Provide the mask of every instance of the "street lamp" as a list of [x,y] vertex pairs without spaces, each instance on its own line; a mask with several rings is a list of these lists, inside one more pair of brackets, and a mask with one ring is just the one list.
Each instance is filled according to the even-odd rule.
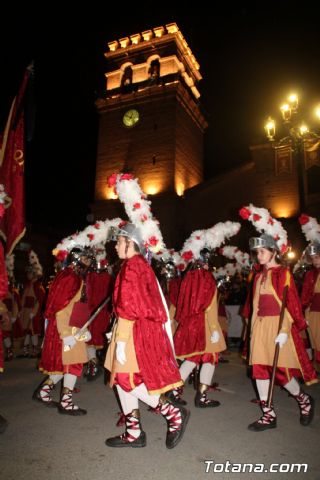
[[[319,140],[319,135],[309,130],[308,126],[299,118],[298,105],[299,107],[299,99],[297,94],[293,93],[288,96],[287,101],[281,105],[280,109],[284,126],[286,127],[287,133],[284,137],[277,141],[275,140],[276,130],[276,122],[269,116],[264,127],[268,139],[273,145],[277,153],[282,147],[288,147],[296,161],[298,172],[298,180],[299,196],[300,210],[304,212],[306,204],[306,180],[304,158],[306,147],[310,148],[310,144],[314,143],[314,140]],[[315,115],[320,119],[320,106],[319,104],[315,111]]]

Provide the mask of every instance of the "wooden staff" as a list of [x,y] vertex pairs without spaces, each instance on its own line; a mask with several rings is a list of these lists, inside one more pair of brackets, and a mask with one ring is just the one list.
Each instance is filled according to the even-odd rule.
[[[279,343],[277,343],[275,348],[274,361],[273,359],[272,373],[270,382],[269,386],[267,404],[268,408],[270,408],[272,403],[274,388],[276,370],[278,362],[279,353],[280,347]],[[286,306],[287,294],[289,285],[286,283],[285,288],[284,286],[283,296],[280,314],[279,319],[278,334],[279,334],[282,328],[285,310]]]

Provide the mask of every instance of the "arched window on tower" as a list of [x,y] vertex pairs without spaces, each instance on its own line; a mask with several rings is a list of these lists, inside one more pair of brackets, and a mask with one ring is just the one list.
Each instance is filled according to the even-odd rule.
[[132,83],[132,79],[133,73],[132,68],[131,66],[127,66],[124,70],[121,80],[121,87],[126,87],[131,85]]
[[156,59],[151,62],[148,73],[149,75],[149,79],[150,83],[157,83],[159,82],[160,74],[160,64],[159,59]]

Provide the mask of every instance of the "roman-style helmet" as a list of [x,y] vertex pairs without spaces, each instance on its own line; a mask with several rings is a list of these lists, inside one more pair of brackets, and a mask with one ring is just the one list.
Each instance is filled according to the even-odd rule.
[[113,228],[112,236],[112,240],[116,240],[118,236],[122,236],[131,239],[138,247],[141,254],[143,255],[145,254],[145,250],[144,243],[142,236],[141,229],[133,224],[134,223],[127,222],[123,222],[117,227]]
[[141,189],[137,178],[134,178],[132,174],[126,173],[115,174],[115,173],[108,178],[108,183],[109,187],[113,187],[121,202],[123,203],[130,222],[124,224],[121,228],[123,233],[117,233],[132,239],[139,247],[140,251],[144,255],[151,261],[151,256],[159,258],[166,249],[157,219],[153,215],[151,209],[151,203]]
[[250,238],[249,243],[250,250],[254,250],[260,248],[266,248],[278,251],[281,255],[286,253],[288,249],[287,233],[280,222],[272,217],[267,209],[255,207],[253,204],[244,207],[238,212],[243,219],[248,220],[254,225],[258,232],[262,232],[260,236]]
[[180,253],[181,257],[186,265],[192,262],[206,263],[206,260],[213,250],[219,247],[229,238],[237,234],[240,229],[241,225],[237,222],[225,221],[227,222],[220,222],[208,229],[194,231],[185,242]]
[[95,251],[95,247],[99,247],[106,242],[109,238],[111,228],[118,226],[122,221],[119,217],[112,220],[98,221],[93,225],[87,226],[83,231],[75,233],[63,239],[52,252],[58,261],[64,262],[72,252],[75,259],[80,258],[81,255],[90,257],[94,257],[96,253]]
[[306,249],[305,253],[311,257],[315,255],[320,255],[320,226],[316,218],[309,216],[305,214],[301,214],[299,218],[299,222],[301,226],[302,230],[305,235],[306,239],[309,243]]

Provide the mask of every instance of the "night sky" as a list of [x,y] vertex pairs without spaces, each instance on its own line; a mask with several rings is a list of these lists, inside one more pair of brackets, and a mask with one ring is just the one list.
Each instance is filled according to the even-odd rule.
[[[98,118],[94,104],[96,95],[105,88],[104,76],[107,66],[103,53],[107,50],[107,42],[167,23],[176,22],[199,63],[203,79],[198,86],[201,93],[201,105],[210,125],[205,138],[205,168],[206,178],[249,159],[249,144],[265,141],[263,126],[268,115],[278,118],[278,107],[290,91],[295,90],[301,95],[301,104],[310,109],[320,101],[320,70],[319,55],[320,35],[319,22],[314,13],[293,12],[284,6],[280,8],[265,4],[265,10],[240,7],[231,10],[228,5],[210,15],[203,9],[185,11],[166,7],[164,3],[139,3],[127,10],[124,5],[116,11],[98,6],[71,14],[63,11],[37,10],[37,21],[31,11],[2,15],[2,24],[7,26],[1,31],[2,69],[0,95],[0,129],[4,128],[11,101],[17,92],[26,66],[33,58],[35,62],[35,87],[36,119],[34,139],[27,146],[26,177],[27,221],[40,230],[48,226],[72,231],[85,225],[90,203],[94,201],[94,184]],[[304,116],[307,123],[309,114]]]

